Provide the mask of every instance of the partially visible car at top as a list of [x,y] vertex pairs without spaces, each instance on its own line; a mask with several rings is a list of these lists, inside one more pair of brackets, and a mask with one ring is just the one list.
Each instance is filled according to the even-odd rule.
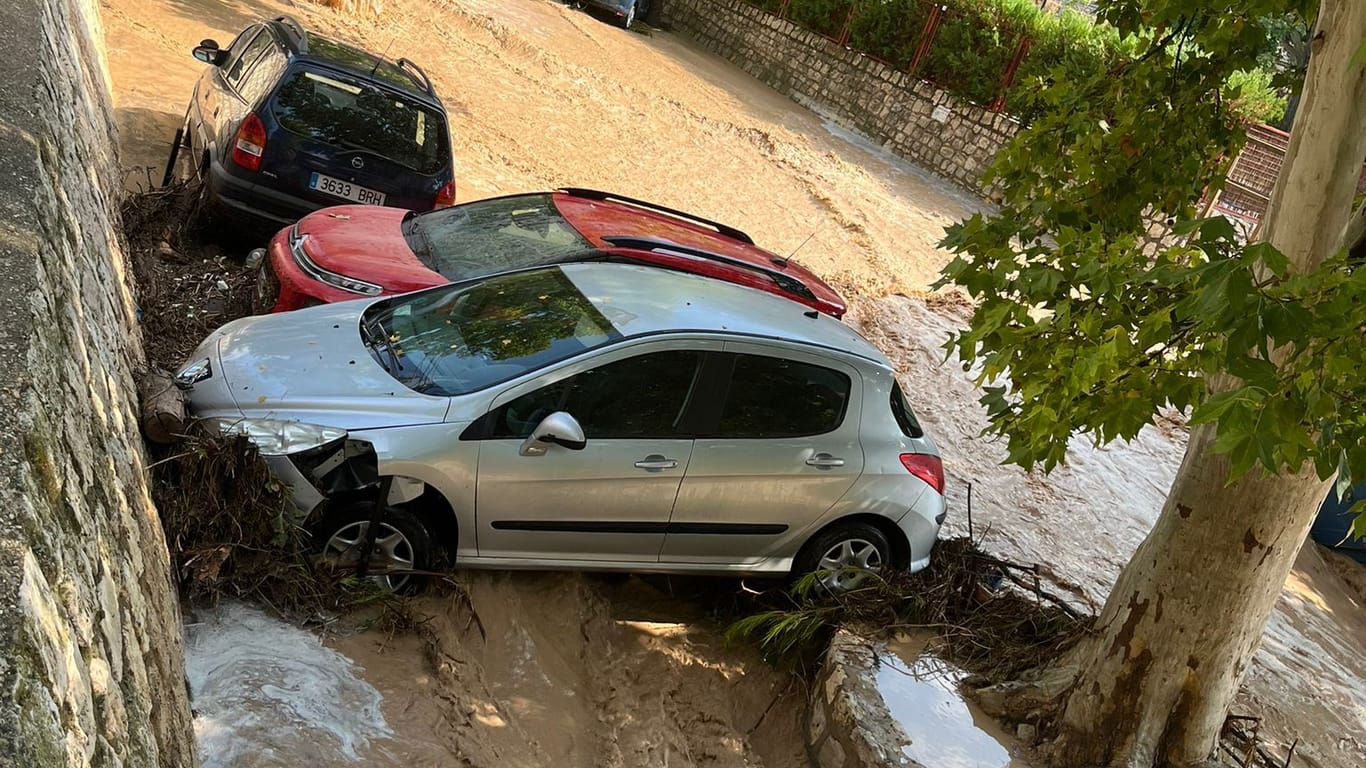
[[637,19],[642,18],[649,12],[650,0],[578,0],[578,5],[582,6],[586,5],[593,8],[605,10],[613,14],[623,29],[631,29]]
[[[844,323],[769,294],[673,270],[616,263],[574,263],[511,272],[396,297],[342,303],[233,321],[207,338],[177,375],[194,415],[256,441],[329,556],[356,565],[380,500],[384,510],[368,563],[385,572],[429,569],[435,547],[444,546],[459,567],[781,574],[821,570],[828,586],[846,590],[882,568],[924,568],[945,515],[943,468],[935,445],[919,425],[886,357]],[[398,587],[407,575],[387,572],[381,580]]]
[[424,213],[390,207],[340,206],[317,211],[281,231],[270,241],[259,276],[255,312],[286,311],[316,304],[405,292],[519,268],[572,261],[612,259],[647,263],[709,276],[778,294],[835,317],[843,316],[847,306],[836,291],[800,264],[759,247],[748,234],[733,227],[656,204],[606,192],[583,189],[562,189],[552,192],[490,198]]
[[196,82],[183,127],[166,168],[168,182],[180,161],[201,178],[211,210],[241,214],[252,221],[285,224],[321,207],[347,202],[397,206],[420,211],[455,203],[455,187],[447,115],[426,74],[414,62],[401,58],[392,62],[370,52],[309,31],[287,15],[246,27],[225,50],[209,39],[194,49],[194,56],[210,65]]
[[1366,539],[1355,537],[1354,532],[1354,524],[1357,517],[1353,510],[1354,506],[1366,498],[1366,483],[1361,483],[1349,489],[1343,497],[1338,496],[1336,487],[1330,489],[1321,506],[1311,531],[1311,536],[1322,545],[1332,548],[1361,562],[1366,563]]

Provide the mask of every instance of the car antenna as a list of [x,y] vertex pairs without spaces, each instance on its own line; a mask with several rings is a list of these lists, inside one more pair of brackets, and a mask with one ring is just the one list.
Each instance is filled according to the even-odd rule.
[[378,56],[369,74],[372,78],[374,76],[380,64],[386,59],[388,54],[397,38],[397,33],[395,33],[379,58]]
[[786,268],[791,260],[799,250],[807,244],[821,229],[817,228],[790,253],[786,257],[776,258],[772,260],[775,264],[782,268]]

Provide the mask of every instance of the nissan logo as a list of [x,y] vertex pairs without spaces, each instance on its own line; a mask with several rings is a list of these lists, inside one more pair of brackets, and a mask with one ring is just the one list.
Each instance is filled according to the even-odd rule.
[[363,167],[364,163],[363,159],[358,156],[351,159],[351,163],[352,167],[356,169],[360,169]]

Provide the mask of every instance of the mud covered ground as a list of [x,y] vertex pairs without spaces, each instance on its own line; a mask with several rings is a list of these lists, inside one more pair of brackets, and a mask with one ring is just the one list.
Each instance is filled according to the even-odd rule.
[[[201,66],[188,50],[206,36],[225,44],[253,18],[289,11],[314,26],[423,64],[451,112],[460,200],[565,185],[600,187],[690,210],[746,228],[763,245],[795,256],[842,290],[855,306],[850,319],[891,356],[945,454],[956,532],[963,532],[966,484],[974,482],[974,519],[992,547],[1015,559],[1045,562],[1083,604],[1098,602],[1153,521],[1180,456],[1186,433],[1178,418],[1164,419],[1129,445],[1098,449],[1079,441],[1067,467],[1046,478],[999,465],[1004,449],[977,438],[984,419],[966,375],[941,361],[938,343],[963,317],[963,306],[951,298],[922,298],[947,257],[933,248],[945,225],[976,209],[977,202],[836,129],[730,66],[668,33],[634,34],[550,0],[384,0],[382,16],[350,16],[313,4],[256,0],[105,0],[101,3],[128,189],[145,188],[156,180]],[[356,661],[365,680],[382,694],[382,715],[393,734],[341,750],[329,765],[364,759],[369,765],[804,765],[799,735],[801,686],[743,649],[722,647],[715,624],[698,604],[636,579],[619,582],[566,574],[465,573],[458,576],[470,598],[426,598],[418,604],[422,630],[409,638],[333,627],[326,642]],[[1281,750],[1300,737],[1295,765],[1354,768],[1366,763],[1366,610],[1308,547],[1273,619],[1239,707],[1267,718],[1265,733]],[[253,244],[239,236],[214,242],[209,260],[183,265],[184,280],[209,297],[223,278],[233,298],[244,290],[236,260]],[[251,734],[251,704],[226,702],[223,718],[201,718],[202,742]],[[253,749],[250,765],[292,765],[316,755],[310,740]],[[148,322],[207,322],[190,303],[160,297],[171,317]],[[317,700],[302,686],[278,696]]]

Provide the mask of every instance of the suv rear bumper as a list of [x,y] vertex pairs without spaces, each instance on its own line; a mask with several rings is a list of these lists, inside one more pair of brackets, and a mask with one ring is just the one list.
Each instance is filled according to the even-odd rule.
[[216,159],[211,162],[208,182],[216,205],[230,213],[261,223],[268,223],[276,227],[289,225],[301,217],[323,206],[319,204],[280,192],[263,184],[258,184],[235,175]]

